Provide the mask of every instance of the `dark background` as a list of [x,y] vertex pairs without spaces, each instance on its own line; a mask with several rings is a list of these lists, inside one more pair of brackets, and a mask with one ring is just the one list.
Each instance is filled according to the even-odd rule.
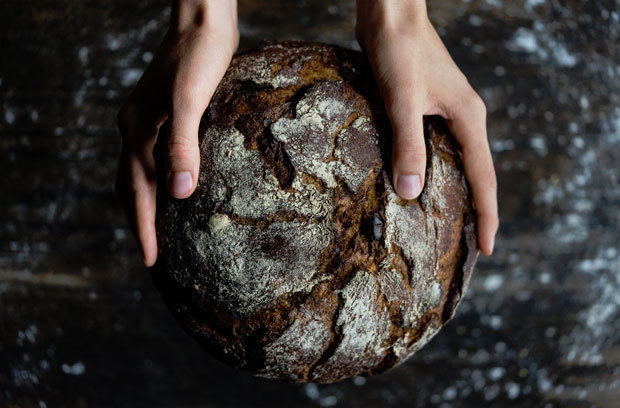
[[[112,188],[120,145],[115,123],[116,111],[149,62],[167,27],[170,1],[50,1],[1,0],[0,15],[0,407],[106,406],[287,407],[403,407],[614,407],[620,396],[620,96],[620,1],[580,1],[432,0],[428,12],[452,55],[487,104],[489,137],[498,175],[501,224],[493,257],[481,256],[467,294],[455,318],[425,348],[401,366],[379,376],[353,379],[330,385],[291,385],[253,377],[229,368],[208,356],[177,326],[152,285]],[[239,0],[242,51],[264,38],[320,40],[353,48],[354,1]]]

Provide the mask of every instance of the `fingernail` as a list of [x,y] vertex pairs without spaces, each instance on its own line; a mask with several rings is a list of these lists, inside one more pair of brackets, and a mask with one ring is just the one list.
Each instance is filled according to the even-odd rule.
[[400,194],[403,198],[410,199],[416,198],[421,192],[421,179],[419,175],[415,174],[416,175],[398,175],[397,182],[397,187],[401,194]]
[[489,255],[491,255],[493,252],[495,240],[495,236],[494,235],[491,241],[490,247],[490,251]]
[[174,173],[171,178],[171,191],[174,196],[183,196],[187,194],[191,190],[192,186],[192,177],[190,172],[181,172],[179,173]]

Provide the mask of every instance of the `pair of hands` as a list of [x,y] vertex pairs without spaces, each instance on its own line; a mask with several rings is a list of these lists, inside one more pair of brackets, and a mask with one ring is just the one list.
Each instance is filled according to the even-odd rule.
[[[496,191],[497,183],[486,133],[486,110],[483,102],[454,62],[428,19],[424,0],[357,0],[356,38],[368,57],[383,98],[393,131],[392,171],[395,190],[402,198],[413,199],[420,194],[425,179],[426,157],[422,116],[438,114],[444,117],[461,147],[466,176],[471,187],[478,219],[477,224],[479,248],[487,255],[491,255],[498,226]],[[116,187],[129,221],[139,243],[145,265],[152,266],[157,259],[157,245],[155,229],[155,209],[157,182],[153,150],[160,127],[166,120],[170,121],[167,162],[167,189],[172,196],[180,199],[189,197],[196,188],[200,162],[198,138],[198,129],[201,118],[238,45],[236,0],[174,0],[170,28],[152,61],[119,112],[117,119],[123,142]]]

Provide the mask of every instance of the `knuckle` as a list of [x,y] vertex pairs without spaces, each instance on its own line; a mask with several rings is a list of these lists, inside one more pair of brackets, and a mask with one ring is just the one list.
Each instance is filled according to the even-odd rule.
[[169,150],[171,155],[184,155],[193,154],[197,147],[193,141],[189,138],[184,136],[176,136],[175,138],[170,140],[168,144]]
[[178,137],[173,140],[169,141],[168,148],[169,146],[169,154],[170,160],[172,165],[182,162],[186,162],[192,160],[196,155],[198,151],[198,147],[196,143],[192,141],[188,138],[182,137]]
[[411,160],[420,161],[426,161],[426,149],[424,144],[419,142],[413,138],[399,138],[395,143],[395,153],[400,157],[406,157]]
[[475,115],[479,117],[486,117],[487,111],[486,106],[483,100],[478,93],[471,89],[470,89],[464,99],[463,106],[464,110],[469,114]]
[[426,159],[426,154],[422,152],[417,151],[411,151],[403,150],[405,151],[401,151],[399,155],[399,159],[404,159],[410,162],[417,163],[425,163]]

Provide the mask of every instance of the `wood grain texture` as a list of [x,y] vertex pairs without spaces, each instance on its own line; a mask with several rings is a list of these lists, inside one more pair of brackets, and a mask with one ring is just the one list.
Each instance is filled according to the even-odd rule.
[[[0,407],[89,406],[313,407],[318,406],[369,407],[387,406],[504,407],[613,407],[620,396],[620,276],[620,194],[618,170],[620,159],[620,27],[617,0],[555,2],[487,0],[429,2],[429,13],[452,56],[487,103],[489,137],[498,175],[501,225],[494,256],[480,258],[469,291],[453,321],[420,353],[392,372],[365,380],[358,378],[334,385],[286,385],[241,374],[208,357],[178,326],[163,305],[143,266],[112,189],[120,143],[115,126],[115,113],[152,56],[166,29],[169,3],[163,0],[146,2],[44,0],[28,1],[6,0],[0,3],[0,256]],[[241,49],[256,45],[263,38],[317,40],[353,47],[354,2],[240,0]]]

